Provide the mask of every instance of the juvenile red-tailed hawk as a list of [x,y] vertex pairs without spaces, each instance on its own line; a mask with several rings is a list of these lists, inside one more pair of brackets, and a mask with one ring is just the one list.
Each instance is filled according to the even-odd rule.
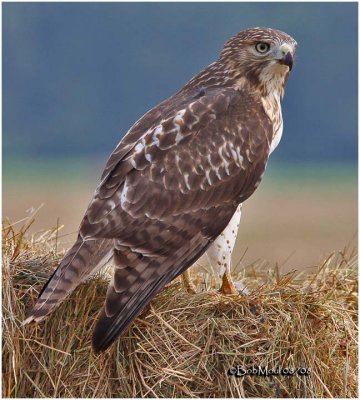
[[164,286],[189,268],[207,249],[211,261],[224,268],[226,285],[231,291],[232,284],[229,272],[231,252],[235,241],[242,203],[255,191],[263,176],[269,155],[277,145],[282,133],[282,120],[280,103],[289,72],[292,68],[296,44],[295,40],[285,33],[270,28],[253,28],[241,32],[226,42],[218,60],[210,65],[192,79],[178,92],[148,112],[136,122],[120,142],[108,160],[99,185],[80,225],[78,238],[42,290],[38,299],[26,322],[40,321],[50,314],[78,285],[104,265],[113,255],[115,264],[114,274],[93,337],[93,346],[96,352],[105,350]]

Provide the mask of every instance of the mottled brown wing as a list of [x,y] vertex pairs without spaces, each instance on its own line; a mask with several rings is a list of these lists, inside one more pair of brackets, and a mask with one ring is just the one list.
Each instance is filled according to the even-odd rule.
[[[130,144],[128,140],[126,145],[129,150],[122,156],[116,157],[112,154],[106,168],[106,175],[97,189],[80,228],[80,233],[84,238],[101,237],[116,238],[125,235],[134,218],[137,224],[141,218],[152,219],[198,209],[235,201],[240,202],[245,200],[255,189],[266,165],[272,133],[272,126],[259,101],[247,93],[228,88],[205,90],[190,92],[185,99],[181,96],[172,98],[171,106],[163,111],[163,119],[146,130]],[[131,131],[126,137],[132,137]]]
[[[67,253],[47,282],[44,286],[34,307],[29,314],[24,323],[28,323],[34,320],[39,322],[56,309],[77,286],[104,265],[111,258],[113,249],[113,240],[99,239],[92,238],[85,241],[80,234],[77,241]],[[137,121],[121,141],[112,154],[109,159],[102,175],[99,187],[102,187],[111,172],[119,174],[118,163],[132,150],[136,143],[150,127],[160,121],[164,113],[169,113],[177,106],[181,105],[181,102],[172,102],[170,98],[148,112],[141,118]],[[186,98],[183,98],[183,102],[186,102]],[[121,182],[121,176],[118,181]]]
[[93,344],[97,351],[105,350],[161,288],[193,263],[222,231],[230,220],[238,204],[250,196],[261,179],[267,161],[272,130],[270,123],[261,106],[254,98],[232,89],[212,89],[199,91],[185,99],[181,97],[168,113],[164,111],[162,120],[149,128],[131,145],[131,149],[119,160],[112,159],[112,165],[98,189],[82,223],[80,233],[84,239],[99,237],[116,239],[117,246],[116,267],[113,281],[109,287],[106,303],[95,332]]

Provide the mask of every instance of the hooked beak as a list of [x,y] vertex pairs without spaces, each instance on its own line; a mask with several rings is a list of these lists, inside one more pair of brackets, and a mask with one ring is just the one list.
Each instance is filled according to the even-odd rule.
[[293,66],[294,60],[292,53],[289,51],[279,60],[279,64],[288,66],[290,71],[291,71]]

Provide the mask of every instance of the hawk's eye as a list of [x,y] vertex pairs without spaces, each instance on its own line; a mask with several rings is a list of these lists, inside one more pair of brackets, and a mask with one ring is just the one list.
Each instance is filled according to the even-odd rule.
[[263,42],[258,42],[255,46],[255,48],[258,52],[263,54],[267,52],[268,52],[268,51],[270,47],[271,46],[267,43]]

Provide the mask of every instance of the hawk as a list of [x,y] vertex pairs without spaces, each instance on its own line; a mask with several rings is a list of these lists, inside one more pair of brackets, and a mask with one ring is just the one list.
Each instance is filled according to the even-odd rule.
[[113,257],[115,266],[113,276],[107,291],[105,303],[98,320],[93,336],[93,347],[96,352],[104,351],[121,334],[148,303],[165,285],[184,272],[208,250],[209,258],[225,270],[225,281],[231,289],[230,258],[241,214],[241,205],[257,188],[263,176],[269,156],[279,142],[282,132],[281,100],[289,73],[293,66],[296,41],[285,33],[271,28],[251,28],[241,32],[227,41],[217,61],[211,64],[188,82],[182,89],[149,111],[133,125],[111,154],[97,188],[80,225],[77,241],[67,253],[42,290],[36,303],[25,323],[44,320],[78,285],[101,268]]

